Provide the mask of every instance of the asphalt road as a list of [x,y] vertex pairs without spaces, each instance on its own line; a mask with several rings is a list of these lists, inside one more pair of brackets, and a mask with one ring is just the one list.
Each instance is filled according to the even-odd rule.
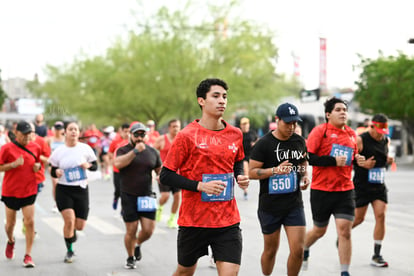
[[[127,270],[123,267],[127,256],[123,243],[124,225],[118,213],[114,213],[111,206],[113,189],[112,181],[96,180],[90,183],[91,210],[87,225],[74,247],[76,258],[73,264],[65,264],[63,260],[66,250],[62,234],[62,219],[59,213],[52,213],[53,202],[51,194],[51,184],[49,179],[45,188],[39,195],[36,204],[36,228],[37,234],[32,254],[36,267],[32,269],[22,268],[25,243],[21,228],[21,219],[17,221],[15,231],[16,243],[14,260],[7,260],[4,254],[6,239],[5,231],[0,228],[0,275],[57,275],[61,276],[86,275],[90,276],[123,275],[172,275],[176,265],[176,238],[177,230],[167,228],[166,224],[170,200],[164,211],[163,221],[158,224],[152,238],[141,246],[143,257],[135,270]],[[386,179],[389,190],[389,206],[387,216],[387,232],[382,251],[384,257],[391,265],[387,268],[376,268],[369,265],[373,250],[372,236],[374,221],[372,210],[370,208],[365,222],[353,231],[353,252],[350,273],[354,275],[369,276],[395,275],[401,276],[414,275],[414,203],[412,199],[414,194],[414,166],[399,165],[397,172],[387,172]],[[243,231],[243,247],[242,263],[239,275],[249,276],[254,275],[261,275],[260,257],[263,246],[262,237],[256,213],[257,208],[258,182],[252,181],[249,191],[249,200],[243,200],[242,191],[237,188],[235,193],[242,218],[241,227]],[[312,276],[339,275],[339,263],[335,244],[336,238],[335,227],[332,220],[325,236],[312,247],[308,271],[302,271],[301,275]],[[286,264],[288,249],[286,238],[283,233],[273,275],[286,275]],[[209,257],[203,257],[199,261],[195,276],[217,275],[217,271],[209,266]],[[303,195],[308,226],[312,224],[309,203],[309,191],[305,191]],[[0,202],[0,220],[4,220],[4,205]],[[153,188],[158,191],[157,185]],[[21,218],[21,213],[17,216]]]

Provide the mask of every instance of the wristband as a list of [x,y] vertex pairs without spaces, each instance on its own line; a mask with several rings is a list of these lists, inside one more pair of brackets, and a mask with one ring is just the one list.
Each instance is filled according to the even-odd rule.
[[135,147],[133,150],[133,151],[136,156],[139,152]]

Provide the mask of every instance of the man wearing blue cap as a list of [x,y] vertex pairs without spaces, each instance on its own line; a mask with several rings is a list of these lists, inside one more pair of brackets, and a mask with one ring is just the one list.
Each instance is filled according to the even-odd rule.
[[276,129],[266,134],[257,142],[252,150],[249,165],[249,179],[260,179],[260,186],[258,216],[264,240],[264,248],[261,258],[262,271],[264,275],[271,275],[274,267],[276,255],[280,240],[280,230],[283,225],[287,235],[290,251],[287,264],[288,275],[298,275],[301,266],[304,246],[306,226],[301,190],[306,189],[310,182],[307,173],[307,150],[304,138],[295,133],[297,122],[302,121],[299,116],[298,109],[293,104],[285,103],[279,106],[276,111]]

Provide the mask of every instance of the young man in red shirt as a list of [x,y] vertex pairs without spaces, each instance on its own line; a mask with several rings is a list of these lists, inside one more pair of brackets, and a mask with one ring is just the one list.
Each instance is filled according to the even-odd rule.
[[349,269],[352,251],[351,244],[351,230],[355,214],[354,210],[355,206],[354,197],[354,185],[351,178],[352,170],[352,163],[355,159],[359,166],[363,166],[365,158],[358,154],[357,143],[357,137],[355,131],[346,125],[348,117],[348,105],[342,100],[334,97],[329,99],[325,102],[325,115],[326,123],[320,125],[314,128],[309,135],[307,140],[307,144],[309,155],[309,164],[313,166],[312,176],[311,193],[310,197],[314,226],[306,235],[305,241],[304,260],[304,268],[306,268],[309,255],[309,247],[325,234],[329,223],[330,216],[334,215],[338,238],[338,249],[341,268],[341,276],[349,276]]
[[229,124],[222,119],[227,105],[227,84],[219,79],[205,79],[198,86],[196,91],[197,101],[202,111],[202,118],[195,120],[178,133],[165,160],[160,178],[162,184],[182,188],[182,202],[180,208],[178,222],[179,228],[177,244],[178,265],[174,275],[194,275],[199,257],[208,254],[208,246],[211,246],[219,275],[237,275],[241,263],[242,241],[240,226],[240,216],[234,195],[234,178],[241,188],[247,188],[249,184],[249,178],[243,172],[243,160],[244,156],[241,130]]

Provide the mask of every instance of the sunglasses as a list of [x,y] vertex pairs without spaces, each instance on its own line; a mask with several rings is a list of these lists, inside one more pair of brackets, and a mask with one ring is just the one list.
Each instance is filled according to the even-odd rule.
[[376,128],[383,129],[387,129],[388,127],[388,123],[374,122],[372,122],[372,125],[376,127]]
[[143,138],[147,135],[146,134],[145,132],[135,132],[134,134],[133,132],[133,136],[136,138],[140,137]]

